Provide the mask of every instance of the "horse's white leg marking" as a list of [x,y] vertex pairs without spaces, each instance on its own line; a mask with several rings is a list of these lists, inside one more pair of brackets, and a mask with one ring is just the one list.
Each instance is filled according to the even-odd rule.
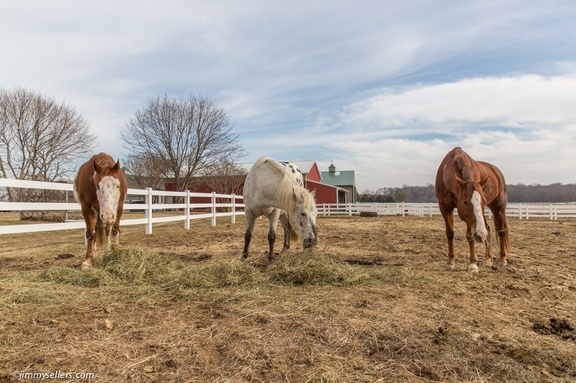
[[488,232],[485,224],[484,217],[481,204],[481,199],[480,194],[475,190],[472,195],[471,201],[473,208],[474,214],[476,218],[476,234],[482,241],[482,242],[486,241],[487,235],[488,237]]
[[85,261],[82,263],[81,270],[89,270],[93,268],[93,265],[89,263],[86,261]]
[[477,264],[471,263],[469,266],[468,271],[472,273],[478,273],[479,271]]

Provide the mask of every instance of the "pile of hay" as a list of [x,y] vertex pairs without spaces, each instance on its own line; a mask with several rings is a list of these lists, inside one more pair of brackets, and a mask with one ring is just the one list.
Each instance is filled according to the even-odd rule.
[[299,253],[292,253],[280,259],[270,273],[270,281],[293,285],[329,285],[340,286],[353,285],[366,282],[372,279],[372,275],[364,269],[341,262],[335,260],[319,252],[308,251],[304,251]]
[[152,251],[130,247],[113,247],[100,259],[96,260],[94,269],[88,272],[74,268],[52,267],[41,272],[39,276],[40,280],[83,287],[93,287],[110,286],[153,287],[166,292],[177,293],[187,290],[202,289],[214,289],[238,286],[256,286],[264,284],[303,285],[332,285],[339,286],[354,285],[367,282],[378,277],[370,273],[364,268],[337,261],[319,252],[307,251],[291,253],[279,258],[273,266],[262,269],[240,260],[216,260],[203,264],[195,263],[191,264],[173,260]]

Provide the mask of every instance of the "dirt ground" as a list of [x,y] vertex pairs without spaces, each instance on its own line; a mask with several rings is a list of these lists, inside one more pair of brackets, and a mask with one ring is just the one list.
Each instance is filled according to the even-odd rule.
[[[457,261],[455,271],[445,271],[447,246],[441,217],[318,217],[320,243],[314,250],[304,252],[297,244],[277,261],[277,266],[266,267],[266,221],[258,220],[248,262],[240,262],[244,229],[243,218],[233,225],[223,219],[213,228],[208,221],[194,222],[188,232],[178,224],[154,226],[154,234],[144,235],[142,226],[124,227],[121,248],[145,250],[149,254],[120,273],[109,261],[86,273],[79,270],[85,252],[81,230],[0,236],[0,382],[41,381],[31,373],[56,374],[42,381],[101,382],[451,382],[576,382],[576,220],[551,221],[510,219],[512,251],[507,269],[498,270],[481,266],[478,274],[467,273],[467,248],[464,225],[459,221],[455,238]],[[284,262],[305,263],[298,269],[303,277],[288,276]],[[316,258],[331,267],[315,271],[301,259]],[[208,284],[191,276],[194,271],[217,278]]]

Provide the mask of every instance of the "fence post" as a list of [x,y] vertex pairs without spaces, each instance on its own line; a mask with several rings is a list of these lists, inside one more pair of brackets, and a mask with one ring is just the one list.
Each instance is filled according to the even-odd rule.
[[347,215],[352,216],[352,204],[350,201],[348,204],[348,208],[349,214]]
[[235,194],[232,194],[231,197],[231,205],[232,212],[231,219],[231,223],[235,223],[235,211],[236,213],[235,198],[236,200]]
[[211,226],[216,226],[216,193],[214,192],[212,192],[211,202],[212,206],[211,208],[212,214],[211,222]]
[[145,198],[146,206],[146,218],[145,233],[147,234],[151,234],[152,232],[152,205],[153,207],[152,200],[152,188],[149,187],[145,190],[147,190],[147,194]]
[[189,230],[190,228],[190,212],[191,208],[190,199],[190,191],[188,190],[186,190],[186,201],[185,222],[184,226],[186,230]]

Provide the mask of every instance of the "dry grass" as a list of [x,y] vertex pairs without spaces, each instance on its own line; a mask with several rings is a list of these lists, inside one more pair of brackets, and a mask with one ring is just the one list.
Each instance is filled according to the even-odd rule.
[[100,258],[93,272],[79,271],[84,250],[81,231],[2,236],[0,253],[0,382],[16,381],[11,371],[44,372],[94,372],[98,382],[477,382],[570,382],[576,380],[576,333],[571,326],[576,323],[576,221],[511,221],[513,253],[507,270],[482,269],[478,276],[466,273],[464,228],[459,226],[456,239],[457,269],[450,273],[443,269],[446,246],[441,218],[319,218],[321,242],[314,251],[302,251],[297,245],[271,267],[266,266],[266,222],[258,220],[251,259],[241,262],[244,223],[232,225],[222,221],[213,229],[207,222],[195,223],[189,232],[173,225],[157,226],[152,235],[145,236],[141,227],[126,227],[120,245]]

